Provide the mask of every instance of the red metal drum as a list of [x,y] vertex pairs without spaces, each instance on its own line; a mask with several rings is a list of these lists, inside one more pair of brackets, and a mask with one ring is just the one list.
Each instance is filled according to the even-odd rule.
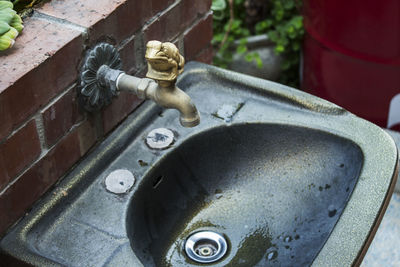
[[390,112],[389,127],[400,127],[400,0],[394,0],[304,0],[304,23],[306,31],[303,50],[303,69],[302,86],[304,90],[342,106],[350,111],[383,127],[388,127],[388,117]]

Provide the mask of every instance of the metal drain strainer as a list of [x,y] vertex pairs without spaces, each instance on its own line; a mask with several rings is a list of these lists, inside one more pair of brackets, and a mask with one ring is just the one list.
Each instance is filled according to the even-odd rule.
[[185,246],[185,251],[188,257],[194,261],[201,263],[211,263],[216,261],[222,258],[226,254],[227,250],[227,243],[224,237],[217,233],[210,231],[202,231],[194,234],[189,237],[186,241]]

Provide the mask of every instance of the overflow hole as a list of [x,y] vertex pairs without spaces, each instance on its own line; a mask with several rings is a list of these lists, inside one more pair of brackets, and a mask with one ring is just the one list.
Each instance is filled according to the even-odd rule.
[[156,179],[155,180],[153,184],[153,188],[157,188],[162,181],[164,177],[162,176],[160,176]]

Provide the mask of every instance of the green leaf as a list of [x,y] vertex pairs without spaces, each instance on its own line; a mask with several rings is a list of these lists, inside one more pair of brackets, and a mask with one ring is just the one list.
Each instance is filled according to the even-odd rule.
[[247,47],[244,45],[239,45],[236,50],[237,53],[242,54],[246,52],[247,52]]
[[242,32],[244,34],[242,35],[246,37],[250,36],[250,30],[246,28],[244,28]]
[[213,40],[217,42],[221,42],[223,40],[224,34],[222,33],[218,33],[213,36]]
[[[216,11],[221,11],[225,9],[227,5],[226,6],[226,1],[224,0],[212,0],[211,9],[211,10]],[[215,14],[214,15],[215,17]]]
[[278,45],[287,46],[289,45],[289,39],[285,37],[287,36],[281,36],[281,38],[276,42]]
[[278,10],[275,15],[276,20],[281,21],[283,19],[284,15],[284,10]]
[[266,19],[266,20],[259,22],[255,25],[255,31],[257,34],[261,34],[265,33],[265,31],[269,28],[270,28],[273,23],[271,19]]
[[254,57],[252,53],[248,53],[244,56],[246,57],[244,57],[247,62],[251,62],[252,61]]
[[278,40],[278,35],[276,31],[269,31],[267,34],[269,38],[272,42],[277,42]]
[[285,0],[287,1],[284,1],[283,5],[285,9],[289,10],[295,7],[295,5],[294,1],[290,0]]
[[257,52],[254,57],[255,62],[256,60],[257,67],[261,69],[263,67],[263,63],[259,54]]
[[213,11],[213,19],[216,20],[222,21],[225,17],[225,12],[223,11]]
[[276,53],[279,54],[283,53],[285,51],[285,47],[282,45],[276,45],[275,50]]
[[291,19],[291,23],[293,24],[296,29],[302,29],[303,27],[303,17],[301,16],[296,16]]
[[[234,19],[232,23],[231,30],[232,31],[239,28],[241,25],[242,23],[243,22],[238,19]],[[229,25],[228,23],[227,27]]]
[[242,38],[239,40],[239,44],[242,45],[246,45],[248,42],[247,38]]
[[235,0],[234,3],[236,5],[240,5],[244,4],[244,1],[246,0]]

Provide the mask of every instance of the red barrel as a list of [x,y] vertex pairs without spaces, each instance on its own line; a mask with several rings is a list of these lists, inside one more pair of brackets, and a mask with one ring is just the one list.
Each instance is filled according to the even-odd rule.
[[400,0],[304,0],[304,23],[306,31],[303,50],[303,69],[302,86],[304,90],[342,106],[348,110],[383,127],[387,127],[389,112],[391,117],[389,126],[400,125]]

